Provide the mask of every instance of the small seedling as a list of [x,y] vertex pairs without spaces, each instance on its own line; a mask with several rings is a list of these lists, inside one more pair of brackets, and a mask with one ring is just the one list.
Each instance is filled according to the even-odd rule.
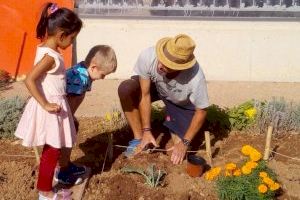
[[140,168],[132,167],[131,166],[125,167],[124,167],[120,170],[125,173],[136,173],[144,176],[144,177],[146,181],[145,183],[151,187],[156,187],[160,185],[162,185],[162,181],[163,177],[167,174],[164,170],[156,169],[154,164],[152,164],[148,166],[147,170],[144,170]]

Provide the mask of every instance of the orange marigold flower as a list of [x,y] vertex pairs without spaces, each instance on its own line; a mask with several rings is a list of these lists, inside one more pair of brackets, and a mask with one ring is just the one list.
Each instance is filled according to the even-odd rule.
[[270,178],[268,177],[264,177],[263,180],[264,184],[265,183],[269,186],[274,184],[274,181]]
[[205,176],[205,179],[210,181],[213,180],[214,176],[212,176],[212,174],[208,172],[207,172]]
[[259,175],[261,178],[269,177],[268,176],[268,174],[267,173],[263,171],[264,172],[260,172]]
[[266,193],[268,189],[266,185],[264,184],[260,184],[258,187],[259,192],[262,193]]
[[213,168],[209,171],[213,171],[212,172],[215,176],[219,175],[221,171],[221,167],[215,167]]
[[262,157],[261,153],[256,150],[255,150],[250,153],[250,157],[251,161],[255,161],[255,162],[260,160]]
[[250,155],[250,153],[253,149],[254,148],[249,145],[244,145],[241,150],[241,152],[245,155]]
[[275,182],[275,183],[269,186],[271,191],[274,191],[279,189],[280,187],[279,183]]
[[237,167],[235,163],[228,163],[227,165],[226,163],[225,169],[231,171],[235,169],[237,168],[235,167]]
[[218,176],[221,171],[221,168],[220,167],[216,167],[211,169],[206,173],[205,179],[206,177],[206,180],[212,180],[217,176]]
[[241,174],[241,170],[240,169],[236,169],[235,171],[234,169],[233,175],[236,176],[240,176]]
[[253,169],[257,167],[258,163],[257,163],[253,161],[250,161],[246,163],[245,166],[251,169]]
[[232,176],[232,175],[231,171],[226,170],[225,173],[226,178],[228,176]]
[[243,166],[242,169],[242,173],[246,175],[250,174],[251,173],[251,169],[246,166]]

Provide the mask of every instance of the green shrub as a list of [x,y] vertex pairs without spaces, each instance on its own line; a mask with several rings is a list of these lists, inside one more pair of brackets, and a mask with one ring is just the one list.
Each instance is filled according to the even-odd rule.
[[213,104],[206,109],[207,111],[206,122],[207,120],[207,128],[209,131],[220,130],[230,130],[231,125],[229,119],[228,111],[229,110],[220,108],[218,105]]
[[255,105],[258,111],[256,120],[256,124],[260,132],[262,133],[266,132],[268,126],[271,125],[273,126],[274,134],[280,134],[288,132],[300,132],[300,104],[296,104],[292,102],[287,102],[282,98],[279,99],[274,97],[271,101],[267,102],[268,101],[260,102],[256,102]]
[[146,180],[146,184],[150,186],[151,187],[156,187],[162,184],[162,180],[166,173],[164,170],[158,170],[156,169],[154,164],[150,164],[146,171],[142,170],[144,169],[128,166],[130,167],[123,167],[121,170],[122,172],[127,173],[137,173],[143,176],[144,176],[145,180]]
[[0,138],[12,138],[14,134],[14,132],[16,128],[22,113],[23,109],[25,105],[26,101],[18,96],[17,96],[7,99],[0,99],[0,111],[1,109],[0,118]]
[[231,126],[232,129],[241,130],[247,128],[251,125],[254,124],[256,115],[256,110],[254,107],[254,101],[252,100],[250,100],[236,107],[234,107],[228,110],[228,113],[229,119]]

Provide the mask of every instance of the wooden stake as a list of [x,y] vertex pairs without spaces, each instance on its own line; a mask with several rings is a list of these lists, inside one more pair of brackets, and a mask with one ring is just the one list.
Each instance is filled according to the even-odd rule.
[[270,155],[270,150],[271,138],[273,130],[273,128],[274,127],[270,126],[269,125],[267,133],[266,142],[265,148],[264,155],[263,159],[266,160],[268,160]]
[[209,131],[205,131],[205,138],[206,150],[208,161],[210,166],[212,166],[212,159],[211,146],[210,139],[210,135]]
[[35,147],[37,146],[33,147],[36,159],[37,165],[41,164],[40,163],[40,157],[37,147]]

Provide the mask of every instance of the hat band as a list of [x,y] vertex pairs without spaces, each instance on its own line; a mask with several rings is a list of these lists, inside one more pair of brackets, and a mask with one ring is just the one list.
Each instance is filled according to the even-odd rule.
[[169,53],[167,49],[164,47],[163,50],[165,57],[169,60],[175,63],[179,64],[183,64],[187,63],[193,59],[194,57],[193,53],[188,59],[182,59],[175,57]]

